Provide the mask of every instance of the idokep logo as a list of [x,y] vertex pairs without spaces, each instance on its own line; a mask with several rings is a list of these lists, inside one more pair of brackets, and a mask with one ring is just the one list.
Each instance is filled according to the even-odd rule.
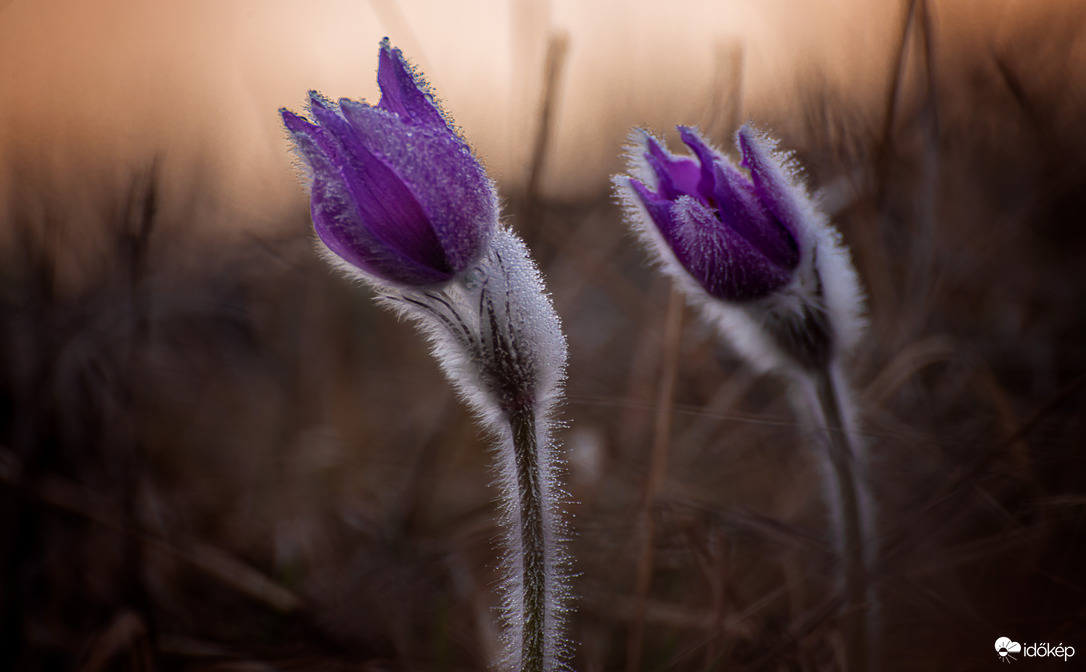
[[1022,648],[1021,644],[1013,641],[1006,637],[1000,637],[995,642],[995,648],[1002,662],[1009,662],[1016,659],[1012,654],[1021,652]]
[[1049,643],[1033,644],[1025,646],[1006,637],[1000,637],[995,642],[995,648],[1000,660],[1007,663],[1017,659],[1013,654],[1020,654],[1028,658],[1045,658],[1049,657],[1062,658],[1065,662],[1075,655],[1075,650],[1073,646],[1066,646],[1061,643],[1054,646]]

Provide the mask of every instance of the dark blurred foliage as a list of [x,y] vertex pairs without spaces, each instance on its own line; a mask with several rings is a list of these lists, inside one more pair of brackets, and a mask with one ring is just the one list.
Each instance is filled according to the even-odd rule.
[[[416,334],[327,268],[313,253],[305,212],[284,216],[283,235],[247,236],[219,245],[185,238],[185,214],[160,211],[160,174],[153,165],[102,198],[100,211],[72,214],[27,187],[3,227],[9,234],[0,272],[0,668],[24,670],[479,670],[495,652],[495,513],[487,441],[452,395]],[[1025,43],[942,72],[930,14],[917,2],[878,119],[849,105],[811,76],[800,93],[808,114],[784,127],[784,136],[839,225],[869,291],[871,329],[850,368],[871,457],[881,551],[873,581],[880,596],[882,670],[981,670],[995,665],[994,639],[1072,644],[1086,657],[1086,305],[1086,136],[1065,92],[1082,82],[1029,45],[1077,35],[1026,35]],[[571,355],[564,431],[575,539],[577,609],[570,626],[578,670],[832,670],[841,644],[834,616],[839,598],[816,461],[779,380],[755,375],[678,302],[627,235],[609,193],[581,203],[541,198],[534,175],[527,192],[507,194],[506,215],[536,254],[568,333]],[[653,571],[640,588],[636,569],[647,548]],[[717,142],[726,147],[729,122],[721,122]]]

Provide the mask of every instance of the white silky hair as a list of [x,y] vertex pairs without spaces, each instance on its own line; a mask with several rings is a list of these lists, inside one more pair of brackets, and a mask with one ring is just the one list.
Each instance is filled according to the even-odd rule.
[[545,609],[544,654],[548,672],[563,669],[571,651],[563,633],[569,601],[569,560],[564,547],[570,531],[559,515],[560,506],[569,500],[559,481],[565,463],[554,437],[556,405],[561,401],[568,353],[561,322],[546,291],[542,277],[521,238],[499,224],[478,264],[443,286],[426,289],[392,286],[354,268],[329,251],[323,255],[345,272],[377,289],[380,302],[416,324],[427,339],[445,375],[492,435],[496,454],[495,481],[500,492],[504,543],[502,601],[506,658],[498,663],[502,669],[519,670],[524,596],[520,498],[510,416],[511,407],[529,405],[534,418],[543,513]]

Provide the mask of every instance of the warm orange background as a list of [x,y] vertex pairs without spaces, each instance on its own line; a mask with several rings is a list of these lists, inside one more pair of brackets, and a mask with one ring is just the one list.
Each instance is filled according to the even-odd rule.
[[[190,199],[192,190],[240,210],[245,219],[275,218],[274,211],[303,203],[289,166],[288,147],[275,110],[281,106],[301,108],[308,88],[333,96],[376,98],[374,71],[377,42],[385,34],[422,68],[495,175],[506,186],[522,182],[538,106],[547,39],[558,32],[569,36],[568,57],[560,85],[555,137],[544,180],[544,190],[560,196],[594,196],[605,190],[628,128],[639,124],[663,131],[676,123],[710,123],[733,88],[735,62],[742,72],[740,115],[783,126],[798,108],[797,88],[813,78],[866,108],[875,126],[890,71],[896,62],[903,3],[838,0],[833,2],[573,1],[538,2],[485,0],[451,3],[436,0],[302,3],[241,0],[150,2],[143,0],[10,0],[0,8],[0,169],[9,187],[12,173],[45,177],[53,193],[69,193],[160,157],[162,173],[177,199]],[[1003,48],[1047,15],[1059,16],[1070,3],[963,1],[930,3],[939,29],[941,66]],[[1082,62],[1082,50],[1050,57]],[[193,186],[195,174],[212,178]]]

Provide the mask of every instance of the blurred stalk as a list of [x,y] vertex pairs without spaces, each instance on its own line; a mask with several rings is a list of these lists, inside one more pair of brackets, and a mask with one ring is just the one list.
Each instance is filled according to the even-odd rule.
[[558,91],[568,49],[569,37],[565,32],[558,32],[551,36],[548,45],[545,59],[543,89],[536,132],[528,171],[525,202],[526,230],[535,232],[539,219],[539,207],[542,178],[552,134],[554,113],[558,102]]
[[[59,223],[46,208],[40,222],[17,216],[14,223],[18,250],[9,265],[25,278],[25,308],[17,314],[23,321],[21,327],[26,330],[25,348],[19,356],[3,364],[11,369],[11,401],[10,440],[15,459],[0,459],[0,468],[9,484],[0,489],[0,509],[5,513],[0,519],[0,663],[16,668],[21,664],[25,651],[24,627],[27,608],[32,599],[29,591],[32,559],[41,542],[41,516],[33,501],[32,486],[39,475],[47,471],[57,449],[56,442],[44,440],[48,429],[56,423],[50,395],[60,350],[60,338],[52,314],[57,298],[58,271],[57,246]],[[26,202],[19,202],[27,214],[31,212]]]
[[668,298],[664,338],[663,359],[656,401],[656,411],[651,459],[640,511],[640,554],[638,560],[635,590],[636,611],[632,622],[627,644],[627,671],[633,672],[639,668],[645,617],[654,564],[655,528],[653,509],[666,469],[672,422],[672,408],[676,383],[681,339],[684,294],[673,286]]
[[842,612],[841,623],[846,649],[846,671],[853,672],[869,669],[873,649],[871,639],[873,629],[870,624],[869,565],[866,548],[871,536],[863,510],[868,498],[864,496],[860,456],[853,425],[853,414],[844,410],[844,404],[850,403],[835,366],[832,362],[824,368],[811,372],[809,377],[814,389],[817,407],[812,409],[812,417],[817,418],[824,438],[833,484],[830,496],[835,497],[838,550],[841,555],[845,604]]
[[146,448],[143,442],[141,422],[143,411],[140,394],[145,378],[143,374],[144,361],[150,338],[150,297],[147,284],[149,249],[158,207],[158,163],[157,158],[151,165],[144,179],[135,179],[129,191],[123,231],[119,234],[118,256],[126,260],[124,281],[129,314],[127,350],[124,356],[120,395],[120,416],[115,419],[119,457],[122,464],[122,504],[129,533],[123,538],[124,563],[131,578],[128,598],[135,608],[147,635],[152,642],[157,640],[158,632],[153,611],[153,602],[145,578],[146,551],[143,540],[139,496],[146,470]]

